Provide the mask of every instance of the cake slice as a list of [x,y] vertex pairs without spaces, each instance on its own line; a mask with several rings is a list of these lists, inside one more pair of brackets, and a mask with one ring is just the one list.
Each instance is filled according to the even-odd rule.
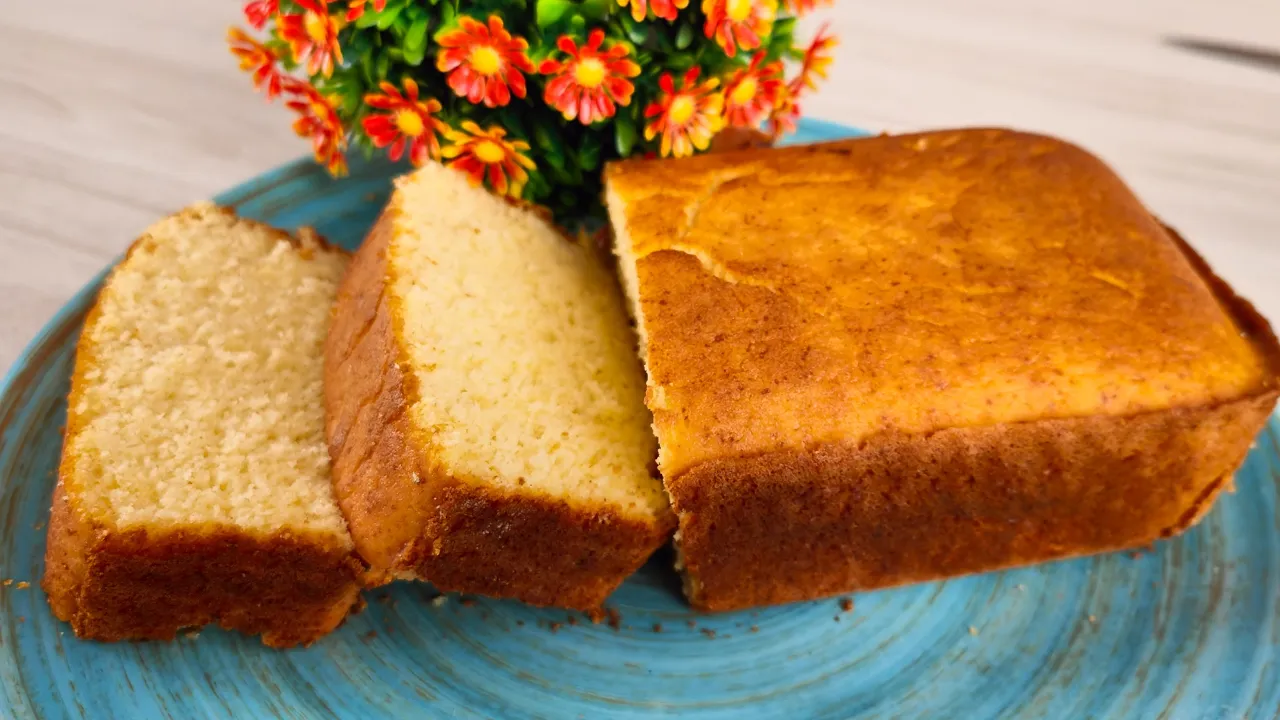
[[1206,511],[1239,465],[1276,402],[1280,349],[1266,322],[1151,215],[1109,167],[1079,148],[1052,138],[1002,130],[955,130],[665,161],[628,161],[608,167],[605,181],[619,259],[642,335],[662,472],[679,524],[677,538],[690,598],[698,608],[720,610],[806,599],[1141,545],[1183,531]]
[[281,647],[311,642],[338,625],[358,600],[359,563],[333,495],[323,433],[322,350],[333,300],[348,257],[306,230],[295,238],[208,204],[195,206],[153,225],[108,278],[87,318],[77,349],[62,459],[49,523],[44,586],[55,616],[70,623],[78,636],[102,640],[171,639],[179,629],[212,623],[260,636],[267,645]]
[[373,585],[397,578],[424,578],[440,589],[515,598],[537,604],[592,610],[670,536],[674,521],[654,465],[656,446],[643,400],[644,378],[620,293],[606,264],[584,247],[572,243],[541,218],[468,183],[461,173],[431,164],[399,180],[387,208],[356,255],[341,287],[326,351],[325,386],[328,437],[337,497]]

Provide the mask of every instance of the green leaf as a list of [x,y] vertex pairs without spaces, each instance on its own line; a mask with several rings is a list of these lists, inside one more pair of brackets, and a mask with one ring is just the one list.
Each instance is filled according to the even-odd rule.
[[611,9],[616,5],[616,0],[585,0],[579,5],[579,10],[582,16],[595,21],[600,21],[607,18]]
[[630,114],[625,112],[619,112],[615,120],[615,143],[619,156],[624,158],[629,156],[637,139],[637,128]]
[[381,30],[385,30],[393,25],[403,10],[403,6],[399,7],[387,7],[383,12],[379,14],[375,25]]
[[375,72],[377,80],[381,81],[386,78],[388,72],[391,59],[389,53],[380,55],[377,60]]
[[361,29],[366,29],[377,24],[380,18],[385,13],[374,12],[366,8],[366,12],[355,21],[355,27]]
[[557,139],[557,135],[550,131],[543,122],[535,125],[533,132],[533,140],[536,145],[545,151],[550,152],[560,152],[560,147]]
[[676,72],[683,73],[693,66],[696,62],[694,57],[687,53],[677,53],[667,57],[667,65],[672,71]]
[[373,47],[366,47],[361,56],[360,60],[357,64],[360,68],[364,79],[369,87],[373,87],[377,85],[377,80],[373,75],[374,70],[373,51]]
[[796,22],[795,18],[784,18],[776,21],[773,26],[772,33],[773,37],[782,36],[792,36]]
[[441,17],[441,23],[442,28],[446,28],[451,25],[452,25],[457,15],[456,9],[452,2],[444,2],[440,9]]
[[404,43],[407,58],[410,50],[420,50],[425,53],[428,26],[429,22],[425,15],[414,20],[405,34]]
[[637,45],[642,45],[647,41],[649,33],[649,26],[639,23],[629,23],[627,30],[628,36],[631,41]]
[[536,11],[536,23],[540,29],[544,29],[561,21],[565,15],[573,10],[573,4],[567,0],[537,0]]
[[601,143],[598,135],[592,134],[583,139],[578,151],[577,157],[580,168],[585,171],[594,171],[599,166],[601,150]]
[[681,25],[675,39],[675,47],[680,50],[685,50],[692,42],[694,38],[694,29],[692,25],[687,23]]
[[425,58],[426,50],[426,44],[424,43],[417,47],[413,47],[405,46],[403,59],[406,64],[416,67],[421,64]]

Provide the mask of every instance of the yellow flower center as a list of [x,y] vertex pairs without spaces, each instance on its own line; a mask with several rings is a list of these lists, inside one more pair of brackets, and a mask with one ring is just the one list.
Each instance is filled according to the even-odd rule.
[[745,21],[751,13],[753,4],[753,0],[727,0],[726,5],[726,14],[729,19],[736,23],[741,23]]
[[329,108],[317,100],[310,103],[310,109],[313,116],[320,120],[327,120]]
[[309,11],[305,13],[303,22],[305,31],[311,40],[317,44],[326,44],[328,25],[327,18],[319,14]]
[[488,45],[479,45],[472,50],[469,58],[471,67],[477,72],[484,75],[494,75],[501,69],[502,59],[496,49]]
[[574,72],[575,81],[584,88],[595,88],[600,86],[606,78],[606,68],[600,60],[593,58],[589,58],[577,63]]
[[475,145],[473,150],[474,156],[482,162],[489,164],[499,163],[504,160],[506,155],[503,149],[496,142],[489,140],[482,140]]
[[696,110],[696,104],[693,98],[685,94],[681,94],[674,99],[671,104],[668,111],[668,118],[671,123],[677,125],[682,125],[688,122],[693,116]]
[[408,109],[400,109],[395,115],[395,123],[397,127],[403,134],[414,137],[421,135],[424,131],[425,127],[421,116],[415,111]]
[[757,80],[753,77],[747,77],[740,82],[729,95],[730,103],[736,105],[745,105],[751,101],[756,95],[758,87]]

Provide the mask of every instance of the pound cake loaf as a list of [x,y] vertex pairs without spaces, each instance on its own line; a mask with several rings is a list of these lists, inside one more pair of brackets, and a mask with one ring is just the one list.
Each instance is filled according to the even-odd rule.
[[322,350],[331,308],[348,257],[305,230],[297,237],[235,216],[233,212],[206,204],[195,206],[153,225],[134,245],[106,282],[86,320],[77,350],[63,452],[49,525],[44,586],[55,616],[70,623],[78,636],[102,640],[171,639],[179,629],[211,624],[259,635],[267,645],[281,647],[307,643],[334,629],[358,600],[360,565],[333,495],[323,431]]
[[326,349],[325,384],[327,427],[336,494],[373,585],[399,578],[427,579],[439,589],[516,598],[534,604],[593,610],[669,536],[675,522],[653,465],[657,447],[643,402],[644,378],[620,293],[604,261],[558,234],[546,221],[470,184],[462,174],[431,163],[399,181],[388,207],[355,257],[342,284]]
[[1056,139],[1004,130],[978,129],[880,137],[670,161],[626,161],[607,168],[607,196],[621,269],[640,329],[664,482],[679,520],[677,542],[690,600],[700,609],[721,610],[800,600],[1136,546],[1183,531],[1205,513],[1240,463],[1276,402],[1280,349],[1265,321],[1152,216],[1110,168],[1081,149]]

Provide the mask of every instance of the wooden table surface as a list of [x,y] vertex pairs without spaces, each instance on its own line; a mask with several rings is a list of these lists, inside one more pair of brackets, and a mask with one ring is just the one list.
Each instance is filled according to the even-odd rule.
[[[1001,125],[1048,132],[1079,142],[1113,164],[1158,214],[1182,230],[1220,272],[1269,316],[1280,321],[1280,73],[1177,51],[1162,40],[1169,35],[1190,35],[1280,48],[1280,0],[1262,0],[839,0],[819,16],[831,20],[842,41],[831,83],[805,103],[805,114],[879,130],[968,125]],[[308,151],[291,132],[288,112],[253,93],[224,46],[225,26],[239,20],[239,3],[186,0],[70,0],[30,2],[12,1],[0,13],[0,359],[2,373],[47,319],[154,219]]]

